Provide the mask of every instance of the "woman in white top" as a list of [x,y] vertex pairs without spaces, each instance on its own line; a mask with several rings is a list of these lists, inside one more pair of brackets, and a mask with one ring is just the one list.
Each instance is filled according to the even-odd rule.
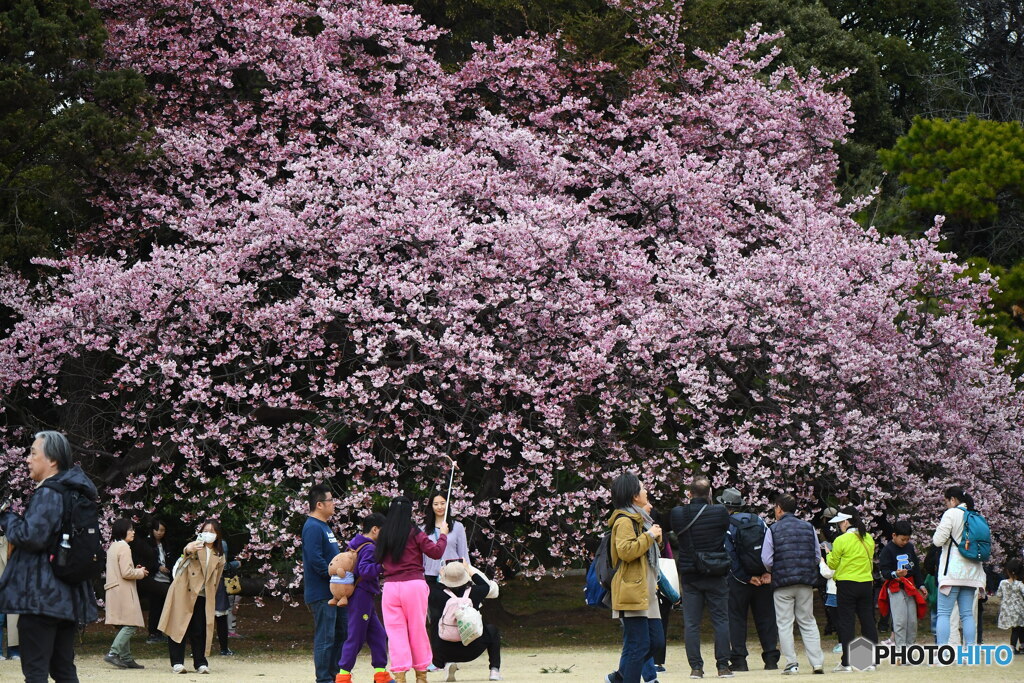
[[[465,527],[459,522],[448,518],[450,530],[447,536],[447,543],[444,553],[440,559],[435,560],[423,554],[424,575],[429,587],[437,582],[437,578],[442,566],[451,560],[462,560],[469,561],[467,540]],[[424,513],[424,522],[423,531],[431,540],[436,542],[439,536],[439,527],[446,518],[448,502],[443,494],[436,493],[428,499]]]
[[957,548],[963,533],[966,511],[974,509],[974,500],[961,487],[949,487],[944,491],[947,507],[933,536],[933,544],[941,548],[937,576],[938,591],[937,602],[937,645],[947,645],[950,637],[950,618],[955,604],[958,609],[965,645],[976,645],[976,624],[973,606],[977,590],[985,588],[985,573],[981,562],[964,557]]

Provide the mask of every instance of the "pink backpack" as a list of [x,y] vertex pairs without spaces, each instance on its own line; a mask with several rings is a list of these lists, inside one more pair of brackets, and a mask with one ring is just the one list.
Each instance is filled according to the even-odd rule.
[[445,605],[438,627],[438,635],[443,640],[451,642],[463,642],[463,635],[460,628],[460,622],[465,623],[468,616],[477,611],[469,597],[471,586],[467,586],[463,596],[459,597],[446,588],[445,593],[450,596]]

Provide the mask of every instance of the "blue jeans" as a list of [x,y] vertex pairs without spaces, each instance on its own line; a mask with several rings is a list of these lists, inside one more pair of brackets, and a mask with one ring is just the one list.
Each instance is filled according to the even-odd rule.
[[[623,645],[619,668],[623,683],[640,683],[642,672],[645,680],[653,680],[656,676],[652,652],[664,642],[664,631],[660,620],[643,617],[626,617],[621,620],[623,625]],[[654,674],[649,679],[646,674]]]
[[958,606],[961,623],[962,639],[962,645],[976,645],[976,624],[973,609],[974,598],[978,590],[976,587],[952,586],[948,596],[940,591],[937,598],[937,644],[942,645],[948,644],[950,633],[950,619],[954,603]]
[[[655,658],[652,656],[644,660],[641,670],[641,677],[644,682],[649,682],[657,679],[657,666],[655,662]],[[615,679],[617,683],[621,683],[622,680],[621,673],[624,661],[624,656],[620,656],[619,668],[617,672],[620,675]],[[652,651],[655,645],[652,642]]]
[[347,635],[347,607],[337,607],[328,604],[328,599],[308,603],[314,620],[314,638],[313,653],[316,678],[316,683],[333,683],[339,667],[340,652]]

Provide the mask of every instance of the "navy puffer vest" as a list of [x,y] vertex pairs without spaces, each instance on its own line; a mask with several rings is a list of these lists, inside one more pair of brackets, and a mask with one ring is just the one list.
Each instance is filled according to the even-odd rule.
[[820,552],[811,551],[817,547],[817,539],[813,526],[809,523],[788,512],[770,528],[773,538],[773,554],[772,583],[777,588],[801,584],[815,586],[819,579],[819,570]]

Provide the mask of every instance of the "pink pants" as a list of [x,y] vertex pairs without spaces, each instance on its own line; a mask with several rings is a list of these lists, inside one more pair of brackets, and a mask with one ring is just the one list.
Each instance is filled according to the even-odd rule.
[[426,620],[429,589],[425,581],[421,579],[395,582],[388,581],[383,584],[382,611],[384,625],[388,638],[388,646],[392,672],[403,672],[412,669],[423,671],[427,670],[432,660],[432,652],[426,628]]

